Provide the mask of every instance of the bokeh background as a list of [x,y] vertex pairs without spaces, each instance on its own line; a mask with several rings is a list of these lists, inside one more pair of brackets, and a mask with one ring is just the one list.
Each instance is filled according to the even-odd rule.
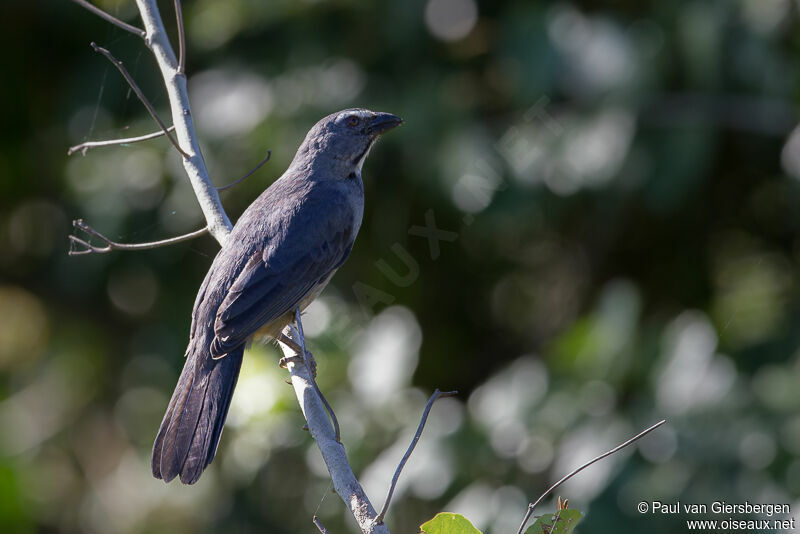
[[[285,169],[307,129],[322,116],[352,105],[390,111],[407,120],[374,148],[364,170],[367,206],[362,230],[350,259],[306,317],[306,331],[319,365],[319,382],[337,411],[353,467],[378,507],[432,389],[458,389],[459,397],[438,402],[404,475],[388,522],[394,532],[409,532],[441,510],[462,512],[486,533],[515,532],[528,503],[565,472],[664,417],[670,422],[640,444],[590,468],[557,492],[587,514],[582,532],[682,532],[687,516],[641,516],[638,501],[787,503],[800,510],[800,130],[794,130],[800,98],[800,3],[789,0],[559,1],[414,0],[387,2],[344,0],[185,0],[189,82],[197,128],[213,179],[220,186],[248,172],[271,148],[272,161],[222,198],[232,219]],[[145,134],[155,127],[113,67],[88,46],[94,40],[122,59],[165,118],[167,101],[153,60],[139,41],[66,0],[7,0],[0,5],[2,60],[0,151],[0,531],[9,532],[315,532],[310,517],[316,512],[332,533],[355,531],[310,439],[273,347],[254,347],[247,355],[217,458],[196,486],[166,485],[150,477],[149,449],[183,361],[193,298],[217,247],[210,237],[147,252],[67,257],[71,220],[80,217],[114,239],[132,242],[159,239],[201,227],[202,218],[176,155],[164,139],[67,156],[67,148],[82,141]],[[101,0],[97,5],[138,25],[133,1]],[[161,7],[172,29],[171,1]]]

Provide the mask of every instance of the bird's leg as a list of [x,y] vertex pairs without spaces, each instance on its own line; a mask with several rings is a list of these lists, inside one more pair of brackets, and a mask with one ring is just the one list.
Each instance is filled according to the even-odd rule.
[[341,443],[340,434],[340,427],[336,416],[332,408],[316,383],[316,364],[310,352],[306,348],[305,338],[302,325],[300,309],[296,307],[295,312],[295,322],[299,336],[300,346],[304,360],[308,369],[312,370],[312,383],[316,393],[318,394],[326,409],[331,419],[334,428],[336,441]]
[[276,340],[287,346],[294,351],[296,355],[288,357],[285,356],[280,358],[279,365],[282,368],[286,368],[287,364],[291,362],[301,362],[305,363],[305,359],[301,356],[303,353],[303,347],[302,347],[292,339],[281,332]]
[[[301,361],[307,365],[314,378],[316,378],[317,365],[312,353],[306,349],[304,350],[302,345],[297,343],[282,332],[278,336],[277,340],[292,349],[297,355],[288,357],[284,356],[279,361],[280,367],[285,368],[287,363]],[[302,355],[305,354],[305,359]]]

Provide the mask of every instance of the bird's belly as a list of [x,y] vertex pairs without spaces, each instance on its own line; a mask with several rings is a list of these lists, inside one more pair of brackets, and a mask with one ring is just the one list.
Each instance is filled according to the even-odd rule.
[[275,320],[260,327],[253,335],[253,339],[258,340],[269,338],[274,339],[278,337],[283,328],[293,320],[293,313],[287,313]]
[[[294,310],[291,310],[278,318],[278,319],[262,326],[256,331],[251,339],[260,339],[267,338],[276,339],[280,334],[284,328],[294,320]],[[335,270],[319,283],[303,298],[299,304],[300,312],[304,311],[310,303],[319,296],[326,286],[334,274]]]

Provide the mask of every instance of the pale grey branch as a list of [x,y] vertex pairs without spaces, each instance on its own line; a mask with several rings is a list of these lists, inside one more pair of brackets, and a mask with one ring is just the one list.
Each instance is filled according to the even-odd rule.
[[[323,403],[314,386],[312,375],[302,356],[288,344],[278,343],[284,354],[293,387],[310,432],[316,442],[331,476],[334,489],[346,505],[356,520],[363,534],[390,534],[386,525],[377,521],[377,514],[354,474],[350,465],[343,444],[336,439],[336,435]],[[293,324],[286,327],[283,334],[300,346],[300,334]]]
[[178,142],[189,157],[183,158],[183,165],[205,217],[209,231],[222,246],[233,227],[220,201],[219,195],[211,180],[203,159],[194,126],[188,95],[186,77],[180,70],[180,64],[169,42],[157,4],[156,0],[136,0],[146,32],[145,41],[153,53],[163,78],[170,102],[172,118]]

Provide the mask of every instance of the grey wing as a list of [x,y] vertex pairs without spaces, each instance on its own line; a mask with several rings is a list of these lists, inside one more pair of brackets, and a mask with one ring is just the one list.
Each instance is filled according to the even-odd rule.
[[211,345],[211,357],[218,358],[242,345],[261,327],[294,310],[306,296],[310,293],[347,259],[352,245],[351,228],[344,228],[328,236],[318,236],[302,246],[298,243],[257,252],[251,256],[230,288],[218,309],[214,326],[215,337]]

